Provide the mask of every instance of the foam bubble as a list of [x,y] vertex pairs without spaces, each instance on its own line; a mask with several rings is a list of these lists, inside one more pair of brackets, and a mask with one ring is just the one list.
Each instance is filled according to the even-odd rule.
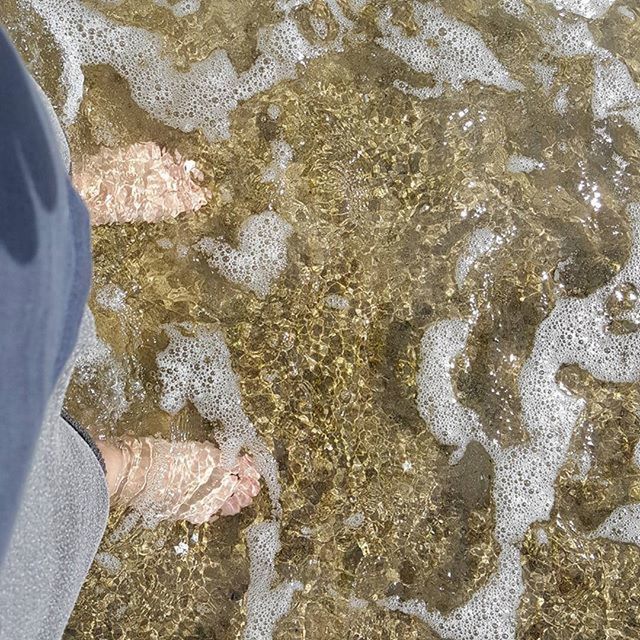
[[564,20],[559,18],[551,23],[551,28],[547,29],[546,27],[540,30],[541,36],[550,48],[552,53],[557,56],[565,56],[570,57],[582,55],[589,55],[598,49],[592,35],[586,22],[582,20]]
[[[124,369],[116,359],[112,349],[108,344],[98,337],[93,315],[88,309],[85,314],[86,320],[83,324],[82,348],[78,353],[75,363],[74,373],[80,383],[84,385],[93,398],[96,407],[102,407],[102,414],[111,421],[117,421],[129,407],[130,403],[126,395],[126,377]],[[100,374],[100,385],[94,384],[94,379]]]
[[276,461],[257,433],[254,426],[243,410],[238,380],[231,363],[231,357],[221,333],[204,326],[192,323],[182,323],[163,327],[169,338],[169,346],[158,354],[156,359],[162,384],[161,407],[173,415],[184,406],[187,400],[191,401],[201,416],[220,427],[213,432],[220,447],[222,463],[231,465],[242,447],[252,454],[256,467],[267,484],[273,509],[274,520],[254,525],[248,529],[247,538],[250,560],[250,582],[247,594],[247,616],[245,640],[270,640],[276,622],[289,610],[294,592],[302,586],[299,582],[285,582],[274,588],[273,583],[276,575],[274,567],[275,558],[280,548],[278,519],[281,515],[280,496],[281,491]]
[[640,136],[640,89],[636,86],[626,65],[611,54],[602,54],[594,59],[594,69],[595,75],[592,99],[592,108],[595,119],[604,119],[612,115],[617,115],[623,118]]
[[273,584],[277,577],[274,567],[275,558],[280,549],[279,530],[276,521],[267,522],[251,525],[247,532],[247,541],[250,560],[250,581],[247,593],[247,618],[244,634],[245,640],[268,640],[272,637],[276,624],[290,609],[294,592],[303,588],[299,581],[283,581],[277,587]]
[[537,527],[535,531],[535,534],[537,542],[541,545],[547,545],[549,542],[548,534],[546,532],[543,527]]
[[172,3],[167,0],[153,0],[156,5],[167,8],[178,18],[184,17],[190,15],[199,11],[201,3],[200,0],[181,0],[178,2]]
[[351,7],[354,11],[359,12],[371,1],[369,0],[348,0],[348,2]]
[[[616,508],[596,530],[592,533],[592,537],[603,537],[618,542],[640,545],[640,503],[632,503]],[[636,467],[640,468],[640,440],[634,448],[633,461]]]
[[[462,320],[443,320],[429,327],[422,340],[417,403],[420,414],[441,443],[458,447],[454,458],[459,458],[469,442],[475,439],[482,444],[494,463],[493,498],[496,510],[494,535],[502,550],[497,574],[464,605],[447,616],[428,610],[424,602],[395,599],[384,600],[384,606],[420,617],[445,638],[466,639],[482,637],[515,638],[517,608],[523,589],[518,546],[532,523],[548,519],[554,502],[554,483],[567,457],[574,428],[585,405],[584,400],[571,394],[556,381],[556,374],[563,365],[576,364],[601,381],[634,382],[640,380],[640,334],[613,335],[608,329],[606,302],[613,292],[625,282],[640,287],[640,202],[628,206],[633,231],[633,246],[628,262],[611,281],[585,298],[562,298],[537,329],[533,348],[520,373],[518,382],[522,407],[522,419],[528,438],[524,443],[508,447],[488,438],[476,413],[460,404],[456,397],[451,375],[454,360],[465,348],[470,326]],[[620,541],[638,542],[640,531],[640,505],[632,504],[618,508],[594,534],[607,536]]]
[[397,597],[386,598],[380,602],[381,606],[391,610],[400,611],[418,617],[434,629],[445,640],[476,640],[480,639],[515,640],[517,624],[517,611],[519,602],[524,590],[520,560],[520,551],[514,546],[508,546],[502,550],[498,562],[498,569],[488,582],[471,597],[468,602],[445,615],[428,609],[424,602],[416,600],[402,601]]
[[350,304],[346,297],[335,294],[330,294],[325,297],[325,302],[327,306],[333,309],[343,311],[349,308]]
[[554,99],[554,110],[561,115],[565,115],[568,109],[569,103],[567,96],[569,88],[569,85],[563,84],[558,91]]
[[419,413],[439,441],[444,445],[456,447],[449,461],[453,464],[461,459],[469,442],[483,438],[479,419],[476,413],[460,404],[456,398],[451,377],[451,372],[455,359],[464,350],[470,329],[469,323],[462,320],[445,320],[428,327],[421,341],[421,359],[417,379],[417,404]]
[[524,0],[502,0],[501,6],[504,11],[509,14],[520,18],[524,17],[528,13],[529,9],[523,1]]
[[[607,49],[597,46],[585,20],[564,20],[559,18],[551,23],[551,29],[547,21],[539,30],[543,39],[550,47],[553,55],[569,57],[587,55],[593,57],[594,79],[592,98],[592,111],[596,119],[605,119],[612,115],[622,117],[640,136],[640,89],[635,84],[627,66]],[[559,93],[556,97],[556,109],[561,113],[566,106],[564,102],[566,97]]]
[[483,256],[491,253],[501,245],[504,241],[503,237],[486,228],[475,229],[468,238],[465,250],[459,258],[457,263],[455,277],[458,288],[462,287],[470,271],[479,259]]
[[616,542],[634,544],[640,546],[640,503],[633,503],[616,508],[596,530],[592,536],[606,538]]
[[516,173],[520,172],[523,173],[529,173],[535,170],[544,168],[544,164],[538,161],[533,158],[518,154],[513,154],[507,158],[506,167],[508,171]]
[[531,63],[531,67],[535,75],[538,82],[540,83],[547,94],[550,92],[554,79],[555,74],[557,73],[557,66],[547,65],[539,62]]
[[[79,0],[27,0],[44,20],[63,55],[62,83],[67,91],[64,112],[64,124],[70,124],[76,118],[82,98],[84,81],[83,65],[109,64],[128,82],[133,100],[143,109],[162,122],[185,132],[200,130],[210,140],[229,136],[229,115],[240,102],[269,89],[282,80],[295,78],[297,64],[341,49],[344,38],[351,24],[334,1],[328,5],[339,27],[336,39],[319,45],[308,43],[293,19],[286,15],[282,21],[259,31],[257,42],[258,57],[245,73],[238,74],[224,50],[214,50],[208,58],[194,63],[185,71],[178,70],[164,52],[161,37],[140,28],[118,24],[96,10],[86,6]],[[185,0],[177,5],[185,10],[194,6],[192,2]]]
[[356,512],[343,520],[343,523],[348,527],[354,529],[361,527],[364,524],[365,518],[364,514],[361,512]]
[[225,242],[206,237],[199,241],[194,248],[208,256],[209,265],[218,270],[228,279],[252,290],[261,299],[267,295],[273,282],[286,269],[287,259],[287,240],[293,231],[292,227],[275,212],[266,211],[262,213],[251,216],[245,221],[239,232],[238,250]]
[[496,86],[508,91],[520,91],[524,86],[511,78],[508,72],[489,50],[478,32],[469,26],[448,16],[436,4],[413,2],[413,12],[421,33],[415,36],[407,36],[402,28],[393,24],[390,9],[382,10],[378,20],[378,26],[383,35],[375,40],[378,44],[403,59],[405,63],[418,72],[432,75],[436,86],[428,88],[416,88],[397,80],[395,87],[421,98],[439,97],[444,92],[445,84],[450,84],[456,91],[460,91],[465,83],[476,80],[482,84]]
[[622,15],[630,20],[634,21],[636,18],[635,14],[626,6],[622,5],[617,7],[618,12]]
[[310,19],[310,23],[316,35],[322,39],[326,38],[328,34],[328,26],[326,22],[315,14],[311,14]]
[[186,556],[187,555],[189,550],[189,546],[187,542],[183,541],[181,541],[178,545],[174,545],[174,551],[176,555],[180,557],[182,556]]
[[278,105],[274,104],[270,104],[267,109],[267,113],[270,119],[274,121],[278,119],[280,116],[282,111],[280,107]]
[[126,514],[118,524],[118,525],[109,537],[109,542],[113,543],[118,542],[130,533],[142,517],[139,512],[134,510],[131,510]]
[[112,283],[106,285],[99,290],[96,295],[96,302],[101,306],[106,309],[117,312],[121,312],[125,310],[127,306],[125,301],[126,299],[126,292],[116,285]]
[[293,151],[290,145],[285,140],[273,140],[271,144],[272,161],[263,173],[262,182],[268,183],[273,182],[283,182],[285,173],[287,168],[292,161],[293,157]]
[[556,9],[560,11],[568,11],[577,15],[590,19],[601,18],[608,10],[614,4],[615,0],[541,0],[547,3],[552,2]]
[[560,360],[564,364],[578,364],[600,380],[612,382],[636,382],[640,376],[640,335],[635,333],[620,335],[608,332],[608,317],[605,309],[607,299],[620,287],[629,283],[640,288],[640,203],[633,203],[628,207],[633,233],[632,249],[627,263],[611,281],[585,298],[566,298],[559,300],[552,312],[539,327],[536,342],[548,342],[546,348],[541,345],[533,352],[547,350],[546,358],[551,362]]
[[361,610],[366,608],[369,604],[367,600],[355,597],[351,597],[347,604],[349,608],[357,610]]
[[117,557],[110,553],[106,552],[98,552],[95,556],[94,561],[101,567],[106,570],[109,574],[113,575],[117,574],[120,570],[122,566],[121,561]]

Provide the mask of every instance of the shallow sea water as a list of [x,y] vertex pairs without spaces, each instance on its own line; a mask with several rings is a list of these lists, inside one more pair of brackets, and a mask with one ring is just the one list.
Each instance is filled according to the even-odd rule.
[[[212,195],[203,209],[168,222],[94,227],[94,290],[91,301],[99,335],[113,350],[108,365],[76,377],[67,397],[68,410],[100,435],[159,434],[169,438],[211,438],[213,428],[190,403],[174,417],[161,410],[162,385],[155,358],[169,344],[161,325],[191,320],[223,332],[240,385],[244,409],[277,459],[282,488],[281,549],[274,562],[278,579],[303,583],[272,636],[277,639],[514,638],[525,640],[640,638],[640,547],[593,534],[617,507],[640,503],[639,386],[630,374],[624,383],[598,378],[577,363],[560,363],[556,381],[566,396],[585,400],[554,482],[555,498],[549,517],[532,522],[517,545],[524,592],[496,600],[506,609],[514,602],[515,623],[448,631],[389,604],[417,600],[446,616],[481,593],[498,571],[501,543],[496,537],[495,464],[486,447],[474,437],[459,456],[418,408],[422,337],[451,318],[468,324],[468,336],[446,366],[454,393],[442,400],[445,413],[461,406],[474,412],[486,437],[505,450],[528,442],[519,377],[535,346],[537,329],[562,298],[586,298],[613,280],[631,256],[633,235],[628,205],[640,200],[640,132],[619,114],[596,120],[592,106],[595,69],[592,54],[558,55],[544,38],[556,21],[588,26],[596,43],[626,65],[639,94],[625,94],[618,110],[640,105],[640,8],[637,2],[582,2],[583,7],[612,4],[601,18],[587,19],[557,8],[561,3],[457,0],[441,4],[446,15],[476,30],[518,91],[471,79],[458,88],[446,81],[437,97],[409,96],[396,81],[428,90],[439,86],[432,74],[419,72],[379,43],[385,27],[409,37],[420,32],[419,4],[391,0],[294,2],[202,0],[198,11],[183,18],[149,0],[95,1],[84,4],[114,22],[161,34],[165,55],[182,71],[223,48],[239,74],[256,60],[259,31],[283,20],[283,5],[308,41],[324,47],[341,39],[340,15],[351,22],[336,49],[298,63],[295,78],[281,79],[230,110],[228,138],[180,130],[150,115],[133,99],[128,81],[109,64],[84,66],[84,91],[77,114],[66,123],[74,164],[101,148],[153,141],[196,162]],[[246,528],[272,515],[266,490],[242,515],[199,527],[183,524],[125,528],[128,515],[115,512],[64,638],[240,639],[246,620],[249,576]],[[223,277],[194,246],[205,235],[234,243],[243,220],[270,208],[292,225],[286,267],[264,298]],[[32,71],[62,116],[68,92],[62,74],[65,53],[43,19],[45,0],[0,0],[3,20]],[[607,333],[624,337],[636,335],[634,282],[622,282],[606,300]],[[288,143],[293,157],[274,182],[263,181],[275,140]],[[100,304],[100,291],[120,289],[125,306]],[[510,171],[514,166],[514,155],[539,162],[529,173]],[[556,67],[547,87],[536,75],[535,64]],[[474,256],[468,245],[471,237],[486,238]],[[439,32],[423,45],[437,52]]]

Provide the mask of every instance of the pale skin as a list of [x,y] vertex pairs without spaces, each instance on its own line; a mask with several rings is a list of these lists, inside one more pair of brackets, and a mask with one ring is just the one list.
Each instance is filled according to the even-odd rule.
[[195,524],[215,520],[220,516],[233,515],[250,504],[260,490],[259,475],[250,457],[241,455],[231,467],[222,466],[220,451],[211,442],[170,442],[152,437],[140,438],[126,436],[116,441],[100,440],[96,443],[105,461],[107,486],[112,506],[131,507],[143,513],[147,512],[162,520],[186,520]]
[[123,459],[122,450],[108,441],[97,441],[96,443],[104,459],[106,470],[106,478],[109,495],[111,500],[116,490],[118,479],[121,475],[123,470]]

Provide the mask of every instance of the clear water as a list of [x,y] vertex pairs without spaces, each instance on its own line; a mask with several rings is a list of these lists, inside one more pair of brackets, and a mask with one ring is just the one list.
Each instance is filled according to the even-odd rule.
[[[636,301],[631,203],[640,201],[640,8],[637,2],[452,1],[438,8],[398,1],[208,2],[182,17],[150,1],[67,3],[96,11],[101,23],[157,34],[167,68],[183,75],[223,49],[238,75],[256,67],[269,27],[290,19],[305,40],[300,64],[288,62],[262,86],[241,81],[239,104],[227,109],[207,96],[200,77],[173,94],[166,109],[148,105],[163,83],[150,85],[150,60],[125,56],[139,45],[125,38],[120,53],[93,52],[79,26],[90,19],[52,15],[53,0],[0,0],[4,21],[32,70],[65,121],[75,166],[101,149],[152,141],[195,161],[211,194],[205,207],[167,222],[94,227],[94,310],[99,335],[112,351],[106,360],[82,370],[68,394],[68,409],[101,435],[159,433],[172,438],[208,438],[219,425],[206,421],[191,402],[174,416],[162,411],[163,385],[155,359],[169,344],[162,324],[191,321],[223,333],[238,380],[245,412],[277,460],[282,491],[281,548],[275,559],[276,582],[300,581],[290,609],[275,626],[274,638],[446,638],[591,639],[640,637],[638,519],[633,507],[640,499]],[[126,528],[126,514],[115,514],[67,630],[67,638],[242,638],[250,608],[247,528],[272,516],[267,491],[241,516],[196,528],[185,524]],[[276,211],[294,229],[287,241],[287,264],[262,297],[213,268],[195,245],[207,236],[237,246],[238,230],[248,217],[266,210]],[[517,517],[495,491],[500,482],[525,496],[551,492],[552,507],[524,520],[522,535],[515,533]],[[73,50],[85,79],[75,102],[68,72]],[[549,378],[524,385],[523,368],[539,359]],[[290,145],[290,162],[274,160],[274,142]],[[554,331],[548,328],[566,301],[573,306]],[[602,524],[621,506],[623,529]],[[565,346],[572,334],[583,341],[575,352]]]

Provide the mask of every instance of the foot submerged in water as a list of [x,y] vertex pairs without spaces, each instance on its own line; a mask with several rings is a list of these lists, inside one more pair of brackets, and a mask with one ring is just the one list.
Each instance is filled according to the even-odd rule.
[[234,466],[228,468],[221,465],[221,453],[213,443],[189,441],[185,442],[171,442],[151,437],[138,438],[124,437],[116,442],[99,442],[107,467],[107,480],[112,503],[121,506],[129,506],[142,514],[148,521],[155,522],[163,520],[186,520],[194,524],[199,524],[216,519],[220,516],[234,515],[250,504],[260,489],[260,477],[250,457],[245,455],[239,457]]

